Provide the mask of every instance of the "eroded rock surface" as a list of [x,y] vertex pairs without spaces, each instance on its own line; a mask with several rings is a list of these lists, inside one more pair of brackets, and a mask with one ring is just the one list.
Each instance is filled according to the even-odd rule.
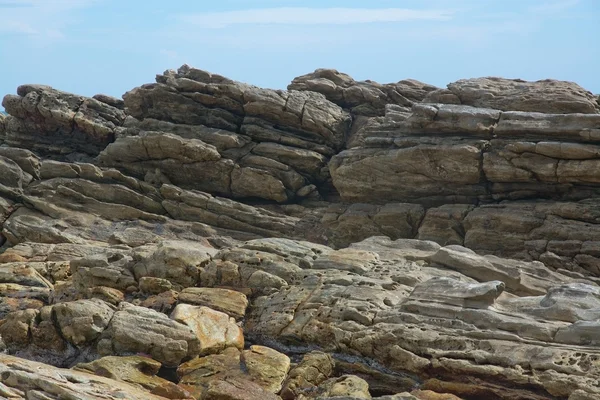
[[294,79],[288,90],[262,89],[187,66],[157,76],[156,82],[129,91],[122,100],[103,95],[86,98],[39,85],[24,85],[3,100],[9,115],[0,118],[0,397],[12,399],[335,399],[455,399],[588,400],[599,398],[600,238],[600,109],[598,99],[575,84],[550,80],[534,82],[493,78],[462,80],[440,89],[410,79],[383,85],[370,81],[358,82],[335,70],[320,70]]

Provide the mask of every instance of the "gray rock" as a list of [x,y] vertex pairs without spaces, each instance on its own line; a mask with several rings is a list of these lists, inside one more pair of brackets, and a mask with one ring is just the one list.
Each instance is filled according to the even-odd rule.
[[76,346],[88,345],[98,338],[107,327],[113,316],[114,309],[110,306],[101,300],[94,299],[90,300],[81,300],[73,302],[63,303],[53,306],[52,311],[56,319],[56,323],[63,337],[69,342]]
[[49,399],[56,398],[57,394],[76,400],[100,399],[115,400],[125,398],[133,400],[155,400],[164,399],[164,397],[151,394],[138,386],[99,376],[95,376],[83,372],[57,368],[44,364],[0,353],[0,395],[12,399]]
[[98,353],[102,355],[126,355],[138,353],[148,354],[154,359],[168,366],[177,366],[183,360],[192,358],[200,354],[200,343],[198,338],[188,326],[170,319],[164,314],[142,307],[135,306],[122,302],[112,318],[107,328],[103,331],[97,346]]
[[415,102],[421,101],[430,92],[438,88],[415,80],[403,80],[398,82],[383,85],[372,81],[357,82],[346,74],[330,69],[318,69],[313,72],[302,76],[296,77],[288,87],[289,90],[298,90],[322,93],[329,100],[347,109],[351,110],[353,114],[371,116],[383,115],[386,105],[395,104],[406,107],[410,107]]
[[113,140],[125,118],[125,114],[120,110],[98,100],[59,91],[47,86],[39,85],[22,85],[17,90],[18,95],[6,95],[2,104],[11,116],[5,122],[5,143],[14,147],[21,147],[44,154],[61,154],[73,152],[82,152],[94,156],[105,146]]
[[549,113],[599,113],[600,109],[593,95],[575,83],[548,79],[534,82],[530,82],[518,79],[506,79],[495,77],[465,79],[448,84],[448,89],[458,97],[462,104],[483,107],[495,108],[502,110],[527,111]]

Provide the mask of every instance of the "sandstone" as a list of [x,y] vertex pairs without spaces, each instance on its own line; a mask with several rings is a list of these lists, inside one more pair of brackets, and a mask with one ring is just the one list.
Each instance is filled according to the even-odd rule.
[[[202,398],[255,399],[261,398],[268,399],[280,399],[269,388],[278,383],[281,372],[277,371],[276,375],[272,377],[273,371],[251,363],[256,359],[251,357],[250,368],[246,368],[245,360],[241,358],[240,351],[234,348],[229,348],[220,354],[198,358],[181,365],[178,369],[178,374],[181,379],[179,385],[190,391],[195,398]],[[275,355],[277,360],[277,353],[271,350],[271,358]],[[269,356],[263,361],[271,361]]]
[[244,339],[242,330],[237,325],[234,319],[223,313],[211,309],[207,307],[184,304],[178,304],[173,311],[171,315],[172,319],[188,326],[196,335],[200,343],[200,354],[204,355],[212,353],[216,353],[228,347],[235,347],[241,350],[244,346]]
[[17,90],[18,95],[7,95],[1,103],[10,115],[5,122],[5,143],[10,145],[40,152],[44,154],[78,152],[95,155],[112,140],[125,119],[125,114],[120,110],[97,100],[59,91],[47,86],[39,85],[22,85]]
[[107,327],[113,316],[114,312],[113,308],[107,304],[99,300],[81,300],[73,302],[57,304],[51,309],[62,336],[68,341],[74,345],[79,346],[93,342]]
[[165,397],[171,399],[187,399],[192,397],[189,394],[175,384],[157,376],[161,365],[159,362],[146,357],[136,356],[123,357],[107,356],[89,363],[82,363],[74,367],[75,371],[85,372],[122,382],[126,382],[130,384],[140,386],[155,395]]
[[318,391],[321,394],[316,398],[326,398],[347,397],[359,399],[371,399],[371,396],[368,390],[368,385],[366,381],[354,376],[344,376],[337,378],[333,378],[325,382],[319,386]]
[[279,393],[282,387],[282,384],[286,377],[290,367],[290,361],[289,357],[270,348],[264,346],[254,345],[242,352],[241,359],[253,380],[268,391],[275,393]]
[[321,219],[321,223],[325,227],[329,245],[336,247],[346,247],[353,243],[358,242],[373,236],[385,235],[393,239],[414,237],[424,214],[424,210],[422,206],[416,204],[400,203],[390,203],[380,206],[369,204],[355,204],[347,206],[339,205],[331,205]]
[[170,314],[177,304],[178,298],[179,293],[172,290],[168,290],[156,295],[149,296],[138,304],[135,304],[166,314]]
[[448,278],[434,278],[425,282],[418,284],[410,295],[410,299],[413,299],[430,302],[436,302],[470,308],[486,308],[493,304],[503,291],[505,284],[500,281],[496,281],[474,284],[468,284]]
[[437,88],[415,80],[403,80],[399,82],[382,85],[371,81],[357,82],[346,74],[330,69],[318,69],[311,73],[295,78],[288,87],[289,90],[296,90],[311,91],[321,93],[329,100],[344,108],[349,109],[355,114],[372,116],[377,115],[382,115],[386,104],[396,104],[409,107],[412,103],[423,100],[427,94]]
[[154,359],[168,366],[176,366],[183,360],[197,356],[200,352],[200,341],[190,327],[170,319],[165,315],[155,311],[125,303],[121,303],[110,322],[107,328],[103,331],[97,346],[98,353],[102,355],[125,355],[137,353],[149,354]]
[[113,400],[125,398],[133,400],[159,400],[165,397],[151,394],[147,391],[133,385],[104,377],[67,369],[60,369],[36,362],[30,361],[4,354],[0,354],[0,394],[10,399],[46,399],[57,398],[56,396],[80,400],[87,399],[106,399]]
[[528,111],[551,113],[599,113],[599,109],[595,97],[575,83],[552,80],[544,80],[532,82],[492,77],[488,78],[481,78],[460,80],[448,85],[448,89],[458,97],[462,104],[471,105],[478,107],[488,107],[503,110]]
[[282,398],[286,400],[290,400],[295,398],[303,392],[309,392],[326,380],[333,374],[334,368],[334,363],[332,358],[328,354],[320,352],[312,352],[305,355],[297,366],[290,370],[288,377],[284,384],[281,394]]
[[346,150],[335,156],[329,164],[334,184],[345,201],[366,202],[414,201],[420,199],[424,202],[439,202],[443,199],[453,199],[460,196],[468,203],[486,192],[480,182],[480,163],[481,151],[475,142],[473,146],[469,144],[433,146],[420,145],[402,149],[360,149]]
[[101,398],[304,399],[594,399],[600,396],[598,386],[600,283],[600,113],[597,98],[575,84],[557,81],[528,82],[498,78],[461,79],[442,90],[410,79],[388,84],[356,80],[335,70],[321,70],[296,78],[287,90],[262,89],[187,66],[157,76],[156,82],[130,90],[122,100],[103,95],[86,98],[38,85],[24,85],[3,100],[9,115],[0,117],[0,346],[0,398]]
[[155,294],[159,294],[171,290],[172,286],[171,282],[165,279],[152,277],[146,277],[148,276],[139,278],[139,286],[140,290],[146,293]]
[[166,279],[177,287],[184,287],[193,286],[197,281],[199,277],[200,268],[211,260],[211,256],[216,250],[192,242],[178,241],[163,241],[159,245],[151,254],[144,254],[141,250],[139,253],[139,259],[132,268],[136,278],[151,277]]
[[217,288],[204,288],[190,287],[182,290],[179,295],[179,302],[184,303],[201,306],[205,306],[217,311],[225,313],[232,317],[239,319],[244,317],[248,303],[248,299],[243,293],[233,290]]

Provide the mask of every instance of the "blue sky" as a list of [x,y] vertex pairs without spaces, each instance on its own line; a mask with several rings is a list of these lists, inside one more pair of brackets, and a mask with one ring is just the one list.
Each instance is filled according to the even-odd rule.
[[155,74],[185,63],[238,80],[265,87],[285,88],[292,78],[320,67],[335,68],[359,80],[370,79],[383,83],[413,78],[442,87],[460,78],[484,76],[499,76],[532,80],[551,78],[575,81],[595,93],[600,93],[600,0],[371,0],[367,1],[339,0],[218,0],[0,0],[0,96],[15,92],[17,86],[24,83],[44,83],[63,90],[85,95],[101,93],[117,96],[136,86],[153,81]]

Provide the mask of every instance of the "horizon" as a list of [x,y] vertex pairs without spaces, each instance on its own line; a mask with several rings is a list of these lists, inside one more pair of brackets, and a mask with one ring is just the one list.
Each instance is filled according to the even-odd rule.
[[600,35],[600,2],[593,0],[540,0],[499,2],[468,0],[447,1],[387,0],[372,1],[367,8],[358,1],[330,0],[325,7],[317,1],[271,0],[252,1],[224,0],[215,5],[183,0],[167,7],[157,0],[149,0],[141,7],[115,0],[0,0],[0,50],[3,78],[0,82],[0,96],[16,93],[18,85],[33,83],[49,85],[59,90],[86,96],[102,93],[120,98],[125,92],[143,84],[154,82],[155,75],[186,64],[256,86],[284,90],[294,77],[312,72],[318,68],[332,68],[352,76],[356,81],[369,80],[385,83],[414,79],[440,87],[460,79],[494,76],[531,81],[550,79],[572,81],[595,94],[600,94],[600,80],[595,67],[600,64],[600,46],[595,42]]

